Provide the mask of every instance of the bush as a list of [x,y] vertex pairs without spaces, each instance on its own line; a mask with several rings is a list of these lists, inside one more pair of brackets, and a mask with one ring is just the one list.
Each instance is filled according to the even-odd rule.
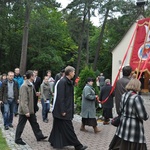
[[79,79],[80,77],[78,84],[75,89],[75,99],[76,109],[76,113],[80,114],[79,113],[81,112],[81,108],[82,94],[83,89],[86,84],[86,81],[88,77],[90,77],[94,79],[94,83],[93,86],[96,92],[96,94],[100,95],[99,94],[99,91],[96,85],[96,77],[95,73],[91,67],[89,68],[87,65],[81,72],[79,75]]

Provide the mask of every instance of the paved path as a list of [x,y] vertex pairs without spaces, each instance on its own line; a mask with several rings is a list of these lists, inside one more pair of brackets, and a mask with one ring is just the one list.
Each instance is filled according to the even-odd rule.
[[[94,133],[92,128],[91,127],[87,127],[88,132],[86,133],[80,131],[81,117],[77,115],[75,115],[73,122],[73,123],[77,136],[83,145],[87,145],[88,147],[88,149],[86,150],[108,150],[108,147],[111,140],[114,135],[116,128],[111,125],[102,125],[102,123],[98,123],[99,128],[102,130],[100,133],[96,134]],[[2,117],[0,115],[0,127],[2,130],[3,136],[5,137],[8,144],[11,150],[54,150],[47,141],[48,140],[44,141],[37,142],[34,135],[29,123],[26,124],[24,131],[22,135],[23,140],[28,144],[24,146],[15,144],[14,141],[14,137],[16,126],[18,121],[18,117],[14,117],[14,123],[13,121],[14,128],[8,129],[10,130],[5,131],[3,125]],[[52,115],[53,114],[49,113],[49,123],[45,123],[42,121],[41,112],[41,108],[37,114],[37,116],[38,122],[44,135],[45,135],[49,136],[52,126]],[[144,123],[145,129],[145,133],[147,142],[148,150],[150,150],[150,128],[149,130],[150,124],[150,119]],[[150,115],[150,101],[148,96],[143,96],[145,103],[146,109],[149,115]],[[67,147],[62,150],[74,150],[74,147]],[[39,106],[41,107],[40,103]],[[0,150],[2,150],[1,147]]]

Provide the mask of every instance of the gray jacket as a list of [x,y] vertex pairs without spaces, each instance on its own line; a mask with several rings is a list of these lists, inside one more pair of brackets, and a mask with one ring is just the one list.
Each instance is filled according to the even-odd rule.
[[93,87],[87,84],[86,85],[83,90],[82,97],[82,101],[81,114],[82,118],[95,118],[96,114],[95,102],[96,98],[94,97],[96,97],[95,92]]
[[51,88],[50,89],[50,85],[48,82],[47,84],[43,82],[40,87],[41,91],[41,99],[44,99],[46,102],[46,100],[50,100],[50,95],[52,95]]
[[23,84],[20,89],[19,98],[19,108],[18,110],[19,114],[24,115],[28,113],[33,114],[34,114],[34,94],[33,87],[28,80],[25,80]]

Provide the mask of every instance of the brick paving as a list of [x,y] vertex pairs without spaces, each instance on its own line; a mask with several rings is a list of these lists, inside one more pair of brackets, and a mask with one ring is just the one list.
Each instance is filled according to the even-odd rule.
[[[91,127],[87,127],[85,128],[89,131],[87,132],[82,132],[78,129],[80,129],[81,121],[81,117],[77,115],[75,115],[73,122],[74,127],[76,135],[83,145],[87,145],[88,147],[88,149],[86,150],[108,150],[108,147],[111,140],[114,135],[116,128],[111,125],[102,125],[102,122],[98,123],[98,127],[102,130],[100,133],[95,134],[92,128]],[[43,141],[37,142],[30,125],[27,121],[27,123],[24,130],[22,135],[22,139],[26,142],[27,145],[24,146],[15,144],[14,142],[15,130],[17,125],[18,119],[18,117],[14,117],[14,119],[13,123],[14,127],[9,129],[5,131],[3,126],[3,122],[1,114],[0,115],[0,127],[2,130],[3,136],[5,137],[8,144],[11,150],[56,150],[52,148],[47,140]],[[41,110],[41,104],[39,104],[40,108],[39,113],[38,111],[37,116],[38,122],[42,131],[45,136],[49,136],[52,126],[53,118],[52,120],[52,115],[53,114],[49,113],[49,123],[45,123],[42,121]],[[150,123],[150,119],[148,119],[145,123],[144,121],[146,139],[148,148],[148,150],[150,150],[150,129],[149,131]],[[150,101],[149,96],[145,95],[143,95],[144,101],[148,114],[150,115]],[[62,150],[74,150],[74,147],[66,147]],[[2,150],[1,147],[0,150]]]

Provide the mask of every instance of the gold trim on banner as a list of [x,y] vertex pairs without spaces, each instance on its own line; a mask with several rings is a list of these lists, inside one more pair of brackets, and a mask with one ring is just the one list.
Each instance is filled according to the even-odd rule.
[[[148,30],[146,34],[144,42],[142,51],[142,55],[143,57],[143,52],[145,49],[146,39],[147,39],[150,28],[150,21],[149,19],[148,26]],[[139,61],[137,73],[137,78],[139,74],[139,70],[141,66],[142,61],[142,57],[141,57]]]
[[137,68],[136,69],[132,71],[132,73],[139,72],[147,72],[150,76],[150,70],[149,70],[146,68],[143,70],[142,71]]

